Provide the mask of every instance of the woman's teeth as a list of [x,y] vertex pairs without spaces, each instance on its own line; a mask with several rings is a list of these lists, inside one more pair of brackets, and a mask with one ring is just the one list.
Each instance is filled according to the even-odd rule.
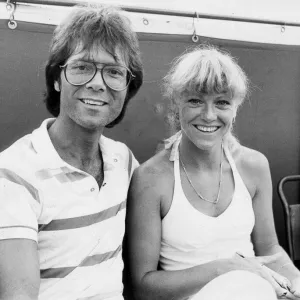
[[195,126],[197,129],[203,132],[214,132],[219,128],[216,126],[209,126],[211,127],[204,126],[206,127],[202,126]]

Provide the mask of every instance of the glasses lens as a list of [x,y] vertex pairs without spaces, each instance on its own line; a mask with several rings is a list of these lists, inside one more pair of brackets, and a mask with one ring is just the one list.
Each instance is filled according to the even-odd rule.
[[103,69],[103,78],[105,82],[111,89],[118,90],[122,90],[126,88],[129,83],[130,79],[130,73],[129,73],[127,68],[122,66],[115,66],[106,65]]
[[93,63],[82,61],[76,61],[68,64],[66,68],[66,77],[69,82],[70,83],[76,85],[80,85],[85,83],[92,79],[96,71],[96,67]]

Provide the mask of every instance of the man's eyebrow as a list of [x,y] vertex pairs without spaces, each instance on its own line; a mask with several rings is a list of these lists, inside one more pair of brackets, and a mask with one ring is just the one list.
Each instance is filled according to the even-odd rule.
[[69,61],[72,62],[76,62],[80,61],[85,62],[94,63],[96,65],[102,65],[119,66],[123,66],[120,63],[116,62],[100,62],[93,60],[85,58],[76,58],[76,59]]

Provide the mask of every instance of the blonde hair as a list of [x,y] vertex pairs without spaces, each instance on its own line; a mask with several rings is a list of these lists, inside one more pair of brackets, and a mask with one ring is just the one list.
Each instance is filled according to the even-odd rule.
[[[229,53],[220,50],[213,46],[207,45],[201,45],[187,51],[173,61],[171,68],[163,80],[164,96],[171,100],[170,111],[168,117],[168,121],[173,129],[180,129],[177,102],[185,92],[192,93],[215,94],[231,92],[232,97],[236,102],[236,109],[242,104],[247,94],[249,82],[245,73],[235,60]],[[232,146],[239,143],[233,134],[231,129],[226,136],[227,143]]]

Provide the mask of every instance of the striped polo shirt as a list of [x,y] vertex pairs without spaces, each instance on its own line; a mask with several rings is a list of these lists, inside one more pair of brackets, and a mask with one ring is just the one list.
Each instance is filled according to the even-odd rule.
[[40,270],[41,282],[39,299],[72,300],[98,300],[102,299],[123,300],[122,272],[123,268],[122,255],[122,243],[125,227],[125,218],[126,198],[131,176],[138,163],[126,145],[108,138],[101,136],[99,143],[102,152],[104,164],[104,181],[100,190],[94,177],[70,165],[61,159],[54,147],[50,139],[47,128],[53,123],[55,119],[47,119],[42,123],[41,127],[20,139],[0,154],[0,239],[24,238],[37,241],[40,260]]

